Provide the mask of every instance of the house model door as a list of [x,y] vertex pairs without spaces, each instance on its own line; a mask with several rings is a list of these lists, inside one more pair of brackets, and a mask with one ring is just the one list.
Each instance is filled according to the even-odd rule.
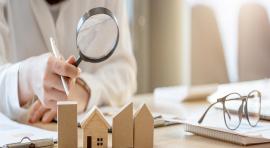
[[87,136],[87,148],[92,148],[92,136]]

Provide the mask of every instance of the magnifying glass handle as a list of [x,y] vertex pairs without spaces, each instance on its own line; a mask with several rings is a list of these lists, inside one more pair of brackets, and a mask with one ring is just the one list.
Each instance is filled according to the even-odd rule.
[[82,60],[80,56],[77,57],[79,58],[77,58],[75,63],[74,66],[78,67],[78,66],[81,62]]

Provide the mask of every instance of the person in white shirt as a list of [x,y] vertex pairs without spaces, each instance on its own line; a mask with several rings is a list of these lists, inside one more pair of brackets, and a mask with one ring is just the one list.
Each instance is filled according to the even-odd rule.
[[[40,120],[43,122],[50,122],[56,117],[56,101],[71,99],[78,101],[79,112],[85,111],[96,105],[105,105],[120,106],[126,103],[136,90],[136,62],[131,47],[131,42],[126,9],[124,0],[0,0],[0,111],[12,119],[16,120],[20,120],[25,117],[26,107],[29,104],[33,103],[28,114],[28,122],[36,122]],[[76,61],[73,55],[77,56],[76,45],[76,26],[81,16],[87,11],[95,7],[105,7],[111,10],[118,20],[120,33],[120,39],[116,51],[107,61],[100,63],[80,63],[80,69],[72,65]],[[49,53],[51,46],[49,40],[51,36],[56,40],[60,53],[68,60],[64,61],[56,58]],[[70,95],[66,96],[59,76],[68,77]],[[75,83],[72,79],[76,79]]]

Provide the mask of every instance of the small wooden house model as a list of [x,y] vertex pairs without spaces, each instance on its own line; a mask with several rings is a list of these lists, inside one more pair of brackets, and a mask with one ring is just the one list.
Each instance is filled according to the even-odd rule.
[[110,127],[109,123],[107,122],[102,113],[98,108],[94,107],[89,113],[81,124],[81,126],[83,130],[83,148],[107,148],[108,144],[108,130]]

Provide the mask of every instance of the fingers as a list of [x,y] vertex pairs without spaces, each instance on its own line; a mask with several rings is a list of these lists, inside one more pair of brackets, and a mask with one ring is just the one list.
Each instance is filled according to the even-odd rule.
[[56,109],[52,109],[48,111],[47,111],[42,118],[42,122],[45,123],[49,123],[50,122],[56,117],[57,113]]
[[[59,75],[68,77],[72,78],[76,78],[79,74],[79,72],[78,68],[73,65],[69,63],[67,63],[64,61],[56,59],[56,60],[53,61],[52,68],[53,72],[54,72]],[[69,60],[72,62],[72,59]]]
[[69,57],[67,61],[66,62],[63,60],[50,56],[47,62],[47,65],[43,76],[42,83],[42,89],[41,94],[36,94],[42,101],[43,105],[48,108],[53,108],[56,106],[56,102],[59,101],[66,100],[67,98],[66,94],[65,93],[61,78],[60,76],[63,76],[66,81],[70,83],[70,80],[75,78],[79,76],[80,70],[72,64],[76,61],[74,56]]
[[67,100],[67,94],[66,96],[65,92],[57,90],[57,89],[52,88],[49,88],[45,89],[45,96],[44,103],[43,105],[47,108],[51,108],[49,109],[56,108],[57,104],[57,101],[63,101]]
[[68,63],[74,65],[76,62],[76,60],[74,56],[70,56],[66,61],[66,63]]
[[50,75],[45,78],[45,82],[46,81],[44,85],[46,86],[44,87],[50,88],[54,88],[60,91],[64,91],[64,88],[60,77],[58,77],[60,76],[56,74],[52,74]]
[[[58,88],[54,88],[57,87],[56,84],[50,83],[52,84],[46,84],[47,86],[44,86],[44,92],[43,101],[43,105],[48,108],[52,108],[56,107],[57,101],[63,101],[67,100],[67,96],[68,97],[65,92],[63,88],[62,83],[60,84],[58,84]],[[51,85],[53,86],[48,86],[50,85]],[[59,79],[58,81],[60,81]],[[60,85],[62,86],[59,86]]]
[[31,112],[29,117],[30,117],[29,121],[30,123],[34,123],[40,120],[42,116],[43,116],[45,112],[49,110],[48,108],[43,107],[41,103],[39,102],[41,101],[36,101],[33,105],[33,107],[31,111],[29,112]]
[[28,119],[31,124],[32,122],[32,118],[36,111],[40,108],[41,104],[42,103],[38,100],[36,101],[35,102],[31,107],[29,111],[29,115]]
[[64,91],[63,84],[62,86],[61,77],[60,79],[59,75],[53,74],[49,75],[48,75],[44,78],[45,84],[44,82],[45,87],[59,89],[57,90]]
[[52,88],[49,88],[45,89],[45,99],[47,100],[58,101],[62,101],[67,100],[67,96],[64,91],[60,91],[56,89]]
[[44,107],[52,109],[52,108],[56,108],[57,101],[63,101],[67,100],[67,96],[65,92],[64,91],[60,91],[57,89],[50,87],[45,87],[44,92],[44,99],[43,97],[44,102],[43,103]]
[[45,97],[44,104],[41,104],[45,107],[48,108],[52,109],[50,108],[55,108],[57,105],[57,101],[49,99],[46,99]]
[[56,116],[57,115],[57,111],[56,108],[51,109],[45,108],[47,107],[42,106],[41,102],[38,99],[32,106],[30,109],[28,122],[31,123],[35,123],[41,120],[44,123],[48,123],[52,121]]
[[43,114],[49,109],[42,106],[35,112],[35,113],[32,117],[31,122],[34,123],[40,120],[43,115]]

